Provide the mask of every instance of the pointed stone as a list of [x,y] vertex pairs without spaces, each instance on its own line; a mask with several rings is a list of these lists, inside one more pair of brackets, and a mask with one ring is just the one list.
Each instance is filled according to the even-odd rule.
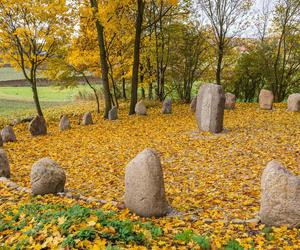
[[162,110],[162,114],[171,114],[172,112],[172,100],[170,99],[166,99],[165,101],[164,99]]
[[29,124],[29,130],[32,136],[46,135],[47,133],[47,127],[46,122],[43,116],[36,116]]
[[117,120],[118,118],[118,110],[116,106],[112,107],[113,108],[109,111],[108,115],[108,119],[111,120]]
[[62,131],[70,129],[71,127],[69,119],[66,115],[63,115],[60,121],[59,126],[60,131]]
[[8,125],[9,126],[4,127],[1,132],[1,135],[3,143],[9,142],[13,142],[16,141],[16,137],[14,132],[13,127]]
[[89,125],[93,124],[92,116],[91,112],[88,112],[84,114],[82,120],[82,125]]
[[297,94],[293,94],[288,97],[288,111],[295,112],[300,112],[300,93],[295,93]]
[[196,115],[198,126],[200,130],[214,133],[218,133],[222,132],[223,128],[224,111],[225,105],[225,96],[223,88],[221,85],[213,84],[205,84],[200,87],[197,98]]
[[140,153],[127,165],[125,175],[125,205],[130,211],[135,213],[140,216],[146,217],[150,217],[154,216],[157,217],[166,215],[168,211],[169,206],[166,200],[165,195],[163,172],[161,164],[159,155],[154,150],[150,149],[146,149]]
[[2,149],[0,149],[0,177],[3,177],[10,178],[10,168],[7,155],[6,154],[4,150]]
[[147,109],[145,104],[143,100],[142,100],[137,103],[136,104],[135,109],[135,113],[138,115],[147,115]]
[[264,89],[263,88],[260,92],[259,99],[259,104],[261,109],[267,110],[271,110],[273,106],[274,96],[272,92],[272,91]]
[[279,226],[286,225],[290,227],[300,227],[300,178],[296,176],[282,166],[278,161],[272,161],[267,164],[267,166],[263,172],[261,179],[261,202],[260,213],[259,213],[262,223],[268,226]]

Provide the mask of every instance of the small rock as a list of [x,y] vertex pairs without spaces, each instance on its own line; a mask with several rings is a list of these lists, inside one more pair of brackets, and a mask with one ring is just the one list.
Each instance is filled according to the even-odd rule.
[[62,131],[70,129],[71,127],[69,119],[66,115],[63,115],[60,121],[59,126],[60,131]]
[[30,175],[32,190],[33,194],[37,195],[52,194],[56,194],[64,191],[64,188],[66,180],[66,176],[64,171],[57,163],[52,160],[48,158],[44,158],[33,164],[32,169]]
[[115,106],[109,111],[108,115],[108,119],[111,120],[117,120],[118,118],[118,110],[116,106]]
[[225,109],[227,109],[231,110],[235,108],[236,98],[237,97],[233,94],[228,92],[226,93],[225,94]]
[[272,92],[272,91],[264,89],[263,88],[260,92],[259,99],[259,104],[261,109],[267,110],[271,110],[273,106],[274,96]]
[[171,114],[172,112],[172,100],[170,99],[166,99],[165,101],[164,99],[162,110],[162,114]]
[[238,219],[234,219],[230,222],[233,224],[245,224],[245,220]]
[[3,143],[10,142],[14,142],[16,141],[16,137],[14,132],[13,127],[8,125],[7,127],[6,125],[6,127],[2,129],[1,134],[2,139]]
[[91,112],[88,112],[84,114],[82,120],[82,125],[84,125],[84,126],[93,124],[92,116]]
[[143,100],[142,100],[137,103],[136,104],[135,109],[135,113],[138,115],[147,115],[147,109],[145,104]]
[[0,149],[0,177],[3,177],[10,178],[10,168],[7,156],[4,150],[2,149]]
[[300,110],[300,93],[295,93],[297,94],[293,94],[288,97],[288,111],[295,112],[299,112]]
[[203,220],[204,223],[209,224],[213,223],[213,220],[209,218],[207,218]]
[[47,127],[46,122],[43,116],[36,116],[29,124],[29,130],[32,136],[46,135],[47,133]]

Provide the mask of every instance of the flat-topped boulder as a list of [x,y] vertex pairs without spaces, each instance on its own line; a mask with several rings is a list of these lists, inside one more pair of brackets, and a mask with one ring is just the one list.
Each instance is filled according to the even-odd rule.
[[32,136],[46,135],[47,133],[47,128],[46,121],[43,116],[36,116],[29,124],[29,130]]
[[262,223],[263,223],[269,226],[281,226],[286,225],[290,227],[300,227],[300,178],[291,173],[291,172],[282,166],[278,161],[272,161],[267,164],[267,166],[263,172],[261,179],[261,200],[260,215]]
[[261,109],[266,110],[271,110],[273,106],[274,96],[272,92],[272,91],[264,89],[263,88],[260,92],[259,97],[259,104]]
[[213,84],[205,84],[200,87],[197,98],[196,115],[196,119],[200,130],[214,133],[218,133],[222,132],[223,128],[224,111],[225,105],[225,96],[223,88],[221,85]]
[[55,194],[59,193],[64,191],[64,188],[66,180],[66,176],[64,170],[54,161],[49,158],[43,158],[33,164],[30,175],[30,180],[32,189],[32,193],[36,195]]
[[62,131],[70,129],[71,127],[69,118],[65,115],[63,115],[60,120],[59,126],[59,130]]
[[84,126],[93,124],[93,121],[91,112],[88,112],[84,114],[82,118],[82,125],[84,125]]
[[300,93],[294,93],[296,94],[291,94],[288,98],[288,111],[295,112],[300,112]]
[[146,217],[150,217],[154,216],[157,217],[165,215],[168,211],[169,206],[165,196],[164,181],[163,176],[163,172],[159,156],[157,152],[151,149],[146,149],[138,154],[133,160],[129,162],[126,168],[125,175],[125,205],[130,211],[135,213],[140,216]]
[[236,100],[236,96],[233,94],[229,92],[225,93],[225,109],[226,109],[230,110],[235,109]]
[[162,108],[162,114],[171,114],[172,112],[172,99],[167,99],[165,100],[164,100]]
[[17,140],[12,126],[8,125],[4,127],[1,131],[1,136],[3,143],[10,142],[15,142]]
[[147,109],[144,101],[142,100],[140,101],[137,103],[136,102],[135,109],[135,113],[138,115],[147,115]]

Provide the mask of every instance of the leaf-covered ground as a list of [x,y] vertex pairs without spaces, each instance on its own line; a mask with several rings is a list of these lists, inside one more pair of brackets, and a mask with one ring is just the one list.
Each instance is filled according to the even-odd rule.
[[[175,218],[143,219],[108,204],[101,207],[95,204],[87,204],[70,199],[49,195],[42,197],[36,197],[10,190],[0,183],[0,246],[14,247],[22,241],[27,248],[31,246],[37,249],[47,246],[51,248],[66,247],[104,249],[114,249],[113,245],[117,245],[121,248],[132,248],[136,246],[160,249],[198,249],[207,247],[207,242],[212,249],[300,249],[300,229],[269,228],[257,223],[235,224],[234,221],[254,218],[259,210],[260,188],[260,176],[267,163],[274,159],[280,160],[284,165],[300,176],[300,114],[286,112],[286,104],[277,104],[274,111],[261,111],[256,104],[238,104],[237,109],[233,111],[226,111],[224,124],[226,129],[224,133],[215,135],[198,131],[194,116],[190,113],[188,105],[174,105],[172,115],[162,115],[159,107],[150,108],[146,117],[128,116],[126,110],[121,109],[119,121],[105,121],[99,116],[94,116],[95,124],[87,127],[78,125],[78,114],[92,107],[88,105],[66,108],[65,112],[72,114],[72,130],[59,132],[57,124],[60,110],[47,113],[49,129],[48,136],[32,138],[27,130],[27,124],[16,125],[15,130],[18,141],[4,145],[9,157],[11,169],[11,179],[20,185],[30,187],[29,174],[33,163],[40,158],[48,156],[59,163],[67,172],[67,181],[66,188],[74,192],[104,200],[122,202],[124,191],[124,171],[127,163],[138,153],[147,147],[154,148],[160,153],[164,171],[166,193],[171,206],[185,214]],[[61,227],[69,218],[66,214],[75,210],[76,219],[73,228],[69,227],[65,230]],[[113,225],[103,222],[97,214],[105,214],[106,220],[111,220]],[[89,210],[82,218],[80,213],[85,208]],[[47,221],[39,221],[44,217],[54,218]],[[123,228],[124,224],[129,223],[131,229]],[[114,211],[113,218],[109,217],[108,212]],[[27,221],[20,225],[21,219]]]

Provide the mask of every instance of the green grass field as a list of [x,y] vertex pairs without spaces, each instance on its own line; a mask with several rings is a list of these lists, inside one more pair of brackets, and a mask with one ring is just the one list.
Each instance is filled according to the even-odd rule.
[[[34,115],[35,107],[33,101],[31,87],[0,87],[0,117],[9,118],[13,118],[12,116],[23,111],[30,112],[31,109]],[[51,86],[45,87],[39,87],[38,90],[40,101],[43,109],[44,108],[56,106],[60,106],[75,101],[76,97],[80,93],[92,93],[90,88],[87,86],[79,86],[75,88],[67,89],[61,89],[57,87]]]

